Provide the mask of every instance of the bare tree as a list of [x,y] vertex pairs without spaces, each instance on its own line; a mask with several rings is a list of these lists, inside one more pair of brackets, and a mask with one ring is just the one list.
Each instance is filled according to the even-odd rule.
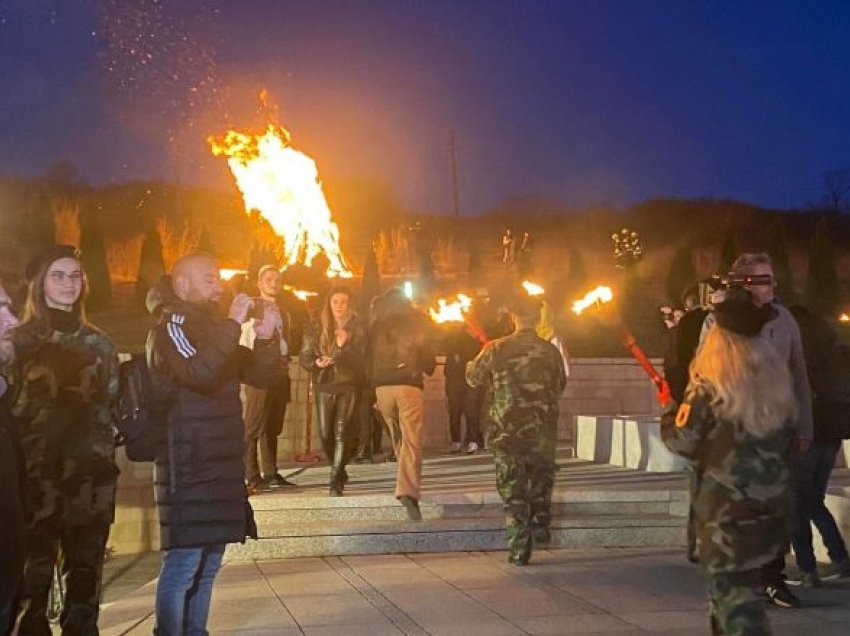
[[850,210],[850,170],[846,169],[827,171],[823,176],[823,182],[825,190],[824,201],[827,209],[836,212],[844,212]]

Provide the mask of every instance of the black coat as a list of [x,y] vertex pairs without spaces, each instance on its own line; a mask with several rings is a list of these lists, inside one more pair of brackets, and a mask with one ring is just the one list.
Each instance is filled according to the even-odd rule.
[[241,329],[235,321],[218,316],[212,305],[176,302],[164,309],[150,339],[154,372],[167,388],[168,443],[155,460],[155,491],[160,520],[161,548],[194,547],[220,543],[243,542],[246,537],[256,537],[256,530],[243,479],[243,424],[239,390],[240,379],[245,379],[247,374],[273,374],[279,353],[268,341],[257,340],[253,351],[238,345]]
[[303,348],[299,357],[299,363],[304,369],[312,374],[318,392],[336,393],[360,390],[365,381],[365,365],[366,331],[362,322],[357,315],[353,315],[346,324],[345,329],[348,333],[348,338],[344,346],[338,347],[334,339],[325,355],[334,359],[334,364],[324,368],[319,368],[315,361],[323,355],[320,344],[321,332],[321,321],[314,320],[305,334]]
[[384,386],[405,385],[423,388],[423,375],[431,375],[435,369],[434,334],[430,321],[421,313],[407,309],[382,315],[374,322],[370,330],[369,375],[373,387]]

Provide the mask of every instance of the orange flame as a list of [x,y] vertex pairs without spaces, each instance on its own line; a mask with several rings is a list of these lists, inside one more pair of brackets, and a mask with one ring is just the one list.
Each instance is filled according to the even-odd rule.
[[540,285],[526,280],[521,283],[523,288],[529,296],[536,296],[541,295],[545,293],[545,289]]
[[214,155],[227,157],[228,164],[242,194],[246,211],[256,210],[269,222],[276,233],[283,239],[286,267],[299,263],[309,266],[319,253],[324,253],[329,260],[327,276],[352,277],[339,244],[339,232],[322,189],[316,164],[310,157],[290,146],[290,133],[280,125],[270,124],[262,135],[230,130],[222,137],[207,139]]
[[437,308],[429,308],[429,313],[432,320],[437,323],[456,322],[463,322],[465,319],[465,315],[471,307],[472,303],[472,298],[464,294],[457,294],[457,300],[453,302],[449,302],[445,299],[441,298],[437,300]]
[[610,287],[604,286],[598,286],[589,292],[581,299],[574,302],[572,306],[572,310],[575,314],[579,315],[586,309],[594,305],[610,302],[613,298],[613,293]]

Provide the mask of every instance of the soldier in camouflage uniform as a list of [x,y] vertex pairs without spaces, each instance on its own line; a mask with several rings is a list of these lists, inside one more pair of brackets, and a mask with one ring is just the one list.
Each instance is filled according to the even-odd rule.
[[52,246],[28,267],[29,293],[21,324],[11,332],[10,339],[15,358],[5,367],[12,393],[12,411],[19,420],[26,467],[26,494],[29,508],[28,543],[21,603],[19,634],[51,634],[45,613],[58,552],[61,548],[66,597],[60,621],[63,634],[96,634],[102,566],[109,529],[113,519],[117,470],[114,458],[113,409],[118,390],[118,362],[116,349],[105,335],[86,322],[81,304],[85,280],[75,248],[68,246]]
[[762,567],[783,554],[789,531],[789,455],[795,434],[794,424],[797,412],[790,372],[771,344],[757,337],[764,324],[775,317],[774,308],[753,306],[746,291],[737,290],[716,307],[717,328],[710,332],[691,366],[691,379],[681,406],[667,409],[662,419],[661,435],[669,448],[692,462],[696,478],[692,504],[698,540],[699,562],[709,578],[708,590],[713,634],[770,634],[760,589]]
[[540,302],[527,297],[519,297],[513,304],[514,333],[489,343],[467,367],[466,378],[469,385],[475,387],[489,387],[491,394],[488,410],[488,444],[494,456],[497,478],[497,488],[505,504],[509,562],[519,565],[527,565],[532,551],[532,539],[538,543],[549,543],[550,507],[555,468],[555,449],[558,415],[558,401],[566,382],[563,360],[555,347],[538,336],[535,331],[540,314]]

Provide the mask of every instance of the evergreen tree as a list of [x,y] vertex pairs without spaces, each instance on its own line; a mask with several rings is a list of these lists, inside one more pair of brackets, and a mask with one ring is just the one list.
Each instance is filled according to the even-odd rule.
[[84,213],[81,226],[81,241],[82,263],[88,280],[89,288],[88,307],[95,311],[108,306],[111,300],[111,283],[107,261],[103,234],[99,225],[91,214]]
[[48,192],[44,190],[39,192],[32,202],[25,233],[24,242],[28,248],[31,257],[42,252],[46,248],[55,243],[55,226],[52,202]]
[[777,294],[788,307],[794,303],[794,292],[786,230],[785,225],[781,216],[777,215],[773,219],[769,230],[768,251],[773,263],[774,274],[778,285]]
[[586,265],[583,256],[577,247],[573,246],[570,250],[570,258],[568,284],[571,293],[582,291],[583,286],[587,284],[586,277]]
[[730,230],[730,231],[721,247],[720,260],[720,270],[719,274],[724,275],[730,271],[734,262],[739,255],[739,247],[735,232]]
[[810,310],[822,316],[830,316],[838,309],[839,293],[839,285],[835,262],[834,248],[829,233],[829,225],[826,218],[822,217],[818,222],[813,236],[809,254],[809,268],[806,283],[806,303]]
[[165,270],[163,255],[163,248],[160,235],[154,226],[150,226],[144,236],[141,249],[139,272],[136,287],[136,298],[143,305],[148,290],[155,285],[164,274]]
[[217,256],[216,250],[206,225],[204,225],[201,231],[196,249],[197,252],[200,252],[214,257]]
[[691,250],[687,245],[682,245],[675,252],[672,260],[666,283],[666,289],[668,300],[672,303],[677,304],[680,300],[682,294],[687,287],[695,282],[697,275],[693,264]]
[[380,275],[375,250],[371,244],[367,250],[364,266],[361,288],[360,316],[368,320],[371,300],[380,293]]

